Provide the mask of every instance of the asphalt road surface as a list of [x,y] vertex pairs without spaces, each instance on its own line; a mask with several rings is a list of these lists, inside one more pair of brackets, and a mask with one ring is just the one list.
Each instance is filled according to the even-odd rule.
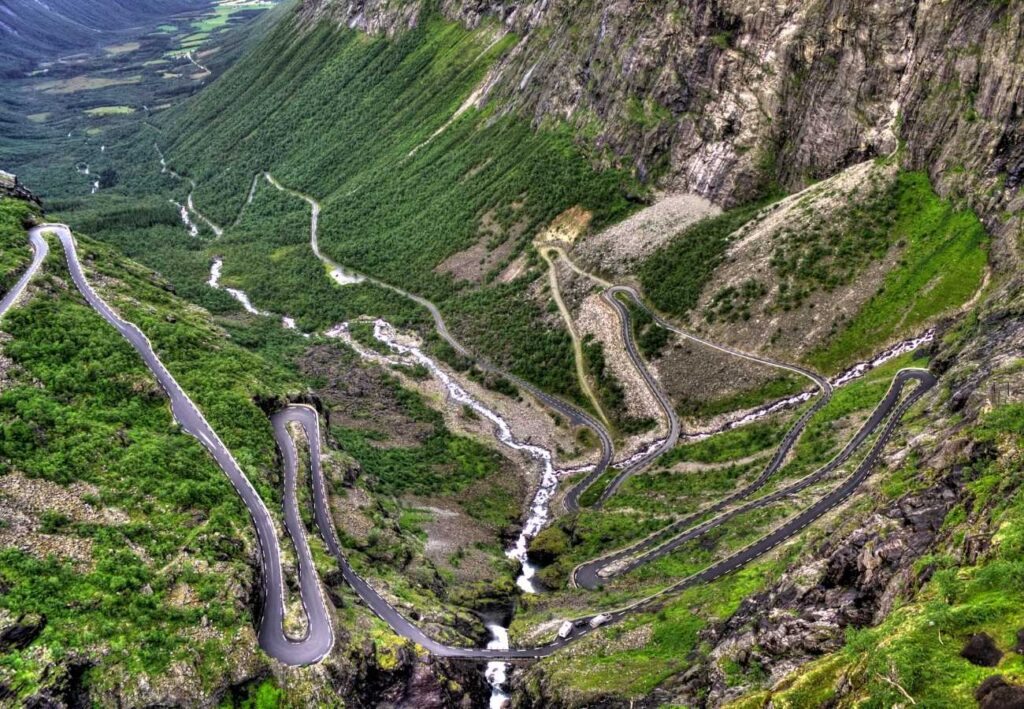
[[294,495],[294,478],[291,482],[290,498],[286,488],[286,521],[296,543],[301,588],[300,595],[309,619],[309,631],[304,639],[291,639],[285,635],[283,627],[285,608],[283,578],[277,532],[272,518],[264,503],[232,455],[202,414],[160,360],[146,336],[134,325],[122,319],[95,292],[84,275],[73,236],[65,225],[49,224],[31,230],[30,237],[34,242],[48,232],[57,234],[65,252],[68,268],[76,286],[91,307],[130,343],[156,378],[170,400],[173,416],[183,430],[200,441],[228,477],[250,513],[260,546],[264,601],[258,634],[260,646],[271,656],[289,665],[303,665],[318,662],[330,652],[334,642],[334,632],[322,590],[314,569],[309,549],[297,518]]
[[764,486],[781,465],[782,459],[777,456],[754,482],[736,493],[661,530],[634,545],[580,565],[573,572],[574,585],[591,590],[598,589],[608,579],[627,573],[669,554],[683,544],[705,534],[740,515],[775,503],[796,494],[821,481],[846,463],[865,442],[893,412],[899,410],[900,399],[907,382],[918,381],[930,389],[935,379],[922,369],[902,370],[894,379],[887,393],[857,432],[840,452],[827,463],[808,475],[765,496],[731,509],[701,523],[696,521],[718,512],[748,496]]
[[48,254],[49,250],[48,244],[40,234],[33,230],[30,234],[30,243],[33,253],[33,257],[28,267],[13,287],[0,300],[0,318],[2,318],[21,296],[28,284],[36,273]]
[[[331,518],[321,463],[322,441],[318,413],[308,406],[290,406],[271,417],[276,439],[281,450],[285,476],[284,518],[297,555],[301,599],[309,622],[306,637],[295,639],[284,634],[284,584],[277,533],[272,516],[228,449],[163,364],[145,335],[134,325],[120,318],[91,288],[81,266],[73,236],[65,225],[44,225],[29,232],[34,254],[32,264],[0,303],[0,318],[14,304],[47,255],[44,233],[51,232],[59,237],[73,281],[88,303],[134,347],[169,397],[173,416],[183,430],[201,442],[234,485],[250,513],[260,543],[264,606],[259,623],[259,644],[270,655],[289,665],[313,664],[326,656],[334,645],[334,630],[324,593],[316,574],[298,509],[297,490],[298,454],[287,427],[294,423],[304,430],[309,448],[310,474],[316,523],[330,553],[336,558],[344,577],[366,605],[400,635],[441,656],[478,661],[532,659],[548,656],[593,631],[590,622],[596,614],[576,618],[569,636],[539,647],[498,650],[455,647],[436,642],[403,616],[351,569],[338,541]],[[743,511],[766,506],[811,485],[846,461],[881,426],[881,432],[870,451],[850,476],[811,505],[747,547],[664,590],[619,609],[605,612],[607,626],[633,613],[653,610],[668,596],[696,584],[710,582],[741,567],[789,539],[852,495],[868,475],[906,410],[937,382],[926,370],[910,369],[899,372],[890,390],[855,437],[834,460],[810,476],[739,508]],[[807,370],[715,345],[676,328],[655,316],[658,322],[676,333],[722,351],[803,374],[816,382],[824,394],[787,434],[768,467],[753,484],[760,488],[779,467],[810,417],[830,397],[831,387],[826,380]],[[598,432],[602,445],[602,461],[583,483],[596,481],[612,459],[612,443],[606,431],[587,414],[523,381],[493,368],[578,425],[586,425]],[[693,528],[671,526],[668,530],[683,533],[667,540],[662,534],[629,550],[636,566],[669,553],[682,542],[699,536],[723,522],[713,520]],[[389,285],[381,284],[420,303],[432,313],[440,335],[460,353],[469,354],[450,334],[434,304]],[[627,311],[622,319],[624,341],[636,367],[648,372],[633,344]],[[600,585],[600,570],[612,562],[606,556],[591,572],[577,569],[577,583]],[[719,510],[755,491],[749,486],[701,514]],[[648,373],[644,376],[668,415],[672,405]],[[643,306],[637,294],[628,287],[614,287],[608,294],[611,303],[620,292]],[[670,440],[678,437],[678,422],[670,415]],[[918,385],[907,397],[901,395],[911,381]],[[650,460],[651,456],[626,469],[623,474]],[[589,486],[576,485],[579,494]]]

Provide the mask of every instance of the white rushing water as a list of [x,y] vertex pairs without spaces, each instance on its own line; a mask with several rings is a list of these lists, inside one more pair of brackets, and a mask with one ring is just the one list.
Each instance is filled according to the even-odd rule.
[[[508,676],[509,666],[506,662],[488,662],[485,674],[486,678],[492,689],[489,705],[489,709],[503,709],[510,698],[505,688]],[[509,638],[507,629],[499,624],[490,624],[486,626],[493,639],[487,644],[487,649],[496,649],[507,650],[509,646]]]
[[[480,416],[492,422],[498,439],[509,448],[524,452],[540,464],[542,471],[540,483],[531,504],[528,517],[514,545],[505,552],[508,556],[520,562],[522,569],[516,583],[524,593],[538,593],[534,581],[536,569],[527,559],[528,542],[540,532],[549,519],[550,509],[549,503],[559,484],[551,452],[541,447],[521,442],[514,437],[506,420],[473,397],[445,371],[417,347],[400,343],[392,326],[382,320],[376,320],[374,330],[375,337],[395,352],[407,355],[430,371],[445,387],[451,400],[461,405],[468,406]],[[492,688],[490,709],[501,709],[509,698],[505,688],[510,665],[503,662],[490,662],[487,667],[486,676]],[[508,648],[508,630],[497,624],[487,626],[493,638],[487,647]]]
[[[452,377],[418,347],[402,342],[393,327],[385,321],[378,319],[374,325],[374,337],[406,361],[417,363],[427,368],[435,379],[443,385],[451,401],[470,408],[479,416],[491,422],[495,428],[495,435],[503,445],[511,449],[523,452],[539,463],[541,468],[540,483],[531,503],[527,519],[515,542],[505,553],[521,563],[521,571],[516,583],[524,593],[533,594],[539,592],[534,581],[537,569],[527,560],[527,551],[530,540],[545,526],[550,517],[550,501],[558,488],[558,477],[551,452],[542,447],[522,442],[515,438],[507,421],[470,394]],[[491,707],[495,709],[502,707],[508,698],[505,688],[510,665],[503,662],[489,662],[485,674],[492,688]],[[327,331],[326,336],[342,339],[364,358],[384,364],[395,364],[395,360],[368,349],[353,339],[346,323]],[[508,630],[497,624],[489,624],[488,629],[492,636],[489,648],[508,648]]]
[[862,376],[873,369],[895,358],[907,353],[912,352],[924,345],[933,341],[935,336],[935,330],[932,328],[923,333],[920,337],[900,342],[886,350],[871,360],[857,364],[831,380],[834,387],[839,387]]
[[[213,288],[225,291],[242,305],[245,310],[251,314],[265,316],[273,316],[274,314],[267,311],[260,310],[254,306],[247,294],[242,290],[221,286],[220,281],[223,268],[223,259],[217,256],[211,264],[210,277],[206,284]],[[281,321],[284,329],[297,330],[297,324],[293,318],[286,316],[282,316]],[[305,337],[310,338],[310,334],[302,333]]]
[[[918,337],[897,343],[870,360],[856,364],[830,380],[833,388],[839,388],[863,376],[874,369],[902,355],[913,351],[935,339],[935,329],[929,329]],[[722,432],[743,426],[763,418],[780,410],[801,404],[809,400],[816,394],[812,391],[808,391],[741,414],[712,429],[681,434],[679,438],[680,442],[688,443],[700,441]]]
[[524,443],[515,438],[507,421],[472,396],[432,359],[415,346],[401,343],[393,327],[384,320],[376,320],[374,330],[375,337],[396,353],[404,355],[427,368],[446,389],[451,400],[458,404],[470,407],[477,414],[494,424],[496,437],[508,448],[524,452],[539,463],[542,469],[540,484],[531,504],[528,518],[516,542],[506,553],[521,563],[523,571],[517,580],[518,586],[526,593],[537,593],[533,580],[537,569],[527,561],[527,549],[529,541],[540,531],[549,519],[549,501],[554,494],[558,484],[552,453],[546,449],[535,445]]
[[188,230],[190,235],[194,238],[199,236],[199,227],[192,220],[188,208],[184,205],[173,200],[168,200],[178,208],[181,221]]
[[[89,177],[92,177],[91,169],[88,163],[77,163],[75,166],[75,170],[78,174]],[[90,180],[91,194],[94,195],[100,190],[100,182],[97,178],[96,180]]]

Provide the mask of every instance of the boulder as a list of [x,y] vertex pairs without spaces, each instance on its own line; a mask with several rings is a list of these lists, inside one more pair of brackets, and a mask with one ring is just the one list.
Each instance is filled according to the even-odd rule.
[[959,655],[973,664],[985,667],[995,667],[1001,659],[1003,654],[998,648],[992,638],[987,633],[979,633],[970,637]]
[[975,697],[978,701],[980,709],[1024,709],[1024,687],[1007,683],[1002,675],[994,675],[985,679],[979,686],[975,692]]
[[25,648],[37,638],[45,627],[46,621],[44,616],[31,615],[19,617],[15,622],[0,628],[0,653],[4,653]]

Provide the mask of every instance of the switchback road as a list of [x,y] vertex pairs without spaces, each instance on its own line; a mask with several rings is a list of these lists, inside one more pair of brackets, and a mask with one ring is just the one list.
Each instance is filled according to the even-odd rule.
[[[332,618],[312,560],[297,504],[298,454],[287,427],[294,423],[304,431],[308,447],[315,519],[321,535],[341,568],[343,576],[368,607],[400,635],[441,656],[478,661],[499,660],[515,661],[546,657],[593,631],[594,614],[575,619],[568,635],[541,647],[504,650],[454,647],[438,643],[402,615],[351,568],[339,544],[334,528],[321,466],[322,440],[317,413],[309,407],[291,405],[271,418],[285,469],[284,520],[296,551],[301,599],[308,619],[308,634],[302,639],[289,638],[284,632],[285,592],[278,537],[273,517],[226,446],[158,357],[147,337],[134,325],[119,317],[87,282],[70,229],[63,225],[44,225],[29,232],[34,255],[32,265],[0,303],[0,318],[17,300],[47,255],[46,232],[58,235],[72,279],[90,306],[134,347],[169,397],[172,412],[182,429],[200,441],[228,477],[250,512],[259,544],[265,606],[259,621],[259,643],[267,653],[289,665],[316,663],[330,652],[335,639]],[[936,383],[927,370],[902,370],[875,412],[835,460],[810,476],[701,525],[680,527],[675,538],[663,535],[625,551],[620,559],[605,558],[591,568],[577,568],[577,582],[586,587],[600,585],[600,572],[612,562],[625,560],[627,569],[668,554],[682,542],[699,537],[736,514],[772,504],[807,487],[839,467],[881,427],[877,441],[851,475],[808,507],[752,544],[657,593],[616,610],[605,611],[601,625],[617,622],[631,613],[653,610],[669,595],[696,584],[709,582],[741,567],[789,539],[849,497],[866,478],[906,410]],[[658,324],[710,347],[738,356],[787,369],[811,378],[824,393],[787,434],[768,467],[753,485],[761,486],[779,467],[810,417],[831,395],[831,384],[810,371],[715,345],[678,329],[655,315]],[[612,445],[605,429],[586,413],[544,393],[524,381],[484,364],[482,368],[505,376],[578,425],[586,425],[603,434],[601,464],[576,489],[579,494],[603,473],[612,457]],[[624,295],[644,307],[636,291],[619,285],[606,292],[606,301],[619,312],[627,350],[670,420],[669,443],[678,437],[678,425],[668,400],[646,368],[633,343],[627,311],[617,296]],[[440,335],[461,354],[469,353],[451,336],[435,304],[367,276],[369,280],[411,298],[430,310]],[[749,487],[726,498],[715,511],[755,491]],[[317,256],[316,221],[320,206],[306,197],[314,209],[312,244]],[[650,460],[650,456],[618,474],[623,479]],[[904,398],[904,388],[912,382],[917,387]],[[567,506],[578,505],[578,493]]]
[[333,625],[297,513],[295,498],[294,479],[286,483],[286,517],[288,529],[294,543],[298,560],[301,599],[309,620],[306,638],[294,640],[286,636],[283,629],[285,610],[283,577],[277,531],[273,519],[264,503],[232,455],[202,414],[161,361],[147,337],[133,324],[121,319],[91,287],[80,263],[74,238],[65,224],[47,224],[33,229],[29,235],[33,243],[44,242],[45,233],[55,233],[60,240],[72,279],[88,304],[132,345],[168,396],[173,416],[183,430],[193,436],[204,446],[227,476],[249,511],[256,531],[259,545],[264,599],[262,615],[259,624],[259,643],[268,654],[289,665],[303,665],[318,662],[330,652],[334,642]]

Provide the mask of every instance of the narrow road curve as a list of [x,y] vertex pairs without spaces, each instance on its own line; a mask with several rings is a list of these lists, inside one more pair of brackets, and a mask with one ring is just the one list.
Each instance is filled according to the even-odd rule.
[[[833,458],[813,472],[765,496],[723,512],[728,505],[750,495],[764,485],[770,475],[763,473],[759,476],[760,485],[750,486],[710,506],[689,515],[685,518],[628,547],[584,563],[575,568],[572,575],[573,585],[591,590],[599,589],[604,581],[630,572],[641,566],[666,556],[683,544],[699,537],[742,514],[762,508],[798,493],[817,483],[845,464],[896,408],[905,383],[913,376],[901,372],[893,380],[887,393],[857,432]],[[699,519],[719,512],[717,516],[697,524]],[[921,370],[904,370],[904,372],[916,372]]]
[[593,390],[587,375],[585,359],[583,348],[571,314],[562,297],[558,278],[556,262],[550,257],[550,251],[546,249],[539,249],[540,253],[548,267],[549,286],[551,290],[551,294],[561,315],[573,345],[576,375],[580,386],[584,393],[591,402],[605,427],[611,429],[611,424],[601,405],[600,400]]
[[617,314],[620,324],[620,334],[626,352],[634,367],[644,380],[647,387],[658,403],[667,422],[668,430],[665,439],[652,451],[630,466],[623,469],[612,479],[599,498],[594,507],[600,508],[609,498],[615,494],[626,480],[644,468],[663,453],[674,448],[678,441],[681,431],[680,420],[668,395],[653,375],[637,348],[634,340],[631,316],[627,308],[615,295],[619,292],[617,287],[611,287],[602,292],[602,298]]
[[49,252],[49,248],[47,242],[36,230],[30,232],[29,238],[33,254],[31,262],[14,286],[0,300],[0,318],[4,317],[7,312],[17,301],[42,264]]
[[283,629],[285,610],[283,576],[277,532],[272,518],[263,501],[237,462],[200,411],[166,368],[141,330],[116,314],[88,283],[78,257],[75,241],[68,226],[60,224],[47,224],[32,229],[29,236],[33,243],[44,242],[43,233],[55,233],[60,239],[72,279],[88,304],[132,345],[169,397],[173,416],[183,430],[196,438],[204,446],[227,476],[247,507],[256,530],[260,550],[264,603],[258,634],[260,646],[271,656],[288,665],[304,665],[318,662],[329,653],[334,643],[333,625],[297,512],[294,477],[286,487],[285,502],[287,526],[295,545],[299,568],[300,596],[308,617],[309,630],[305,638],[294,640],[287,637]]

